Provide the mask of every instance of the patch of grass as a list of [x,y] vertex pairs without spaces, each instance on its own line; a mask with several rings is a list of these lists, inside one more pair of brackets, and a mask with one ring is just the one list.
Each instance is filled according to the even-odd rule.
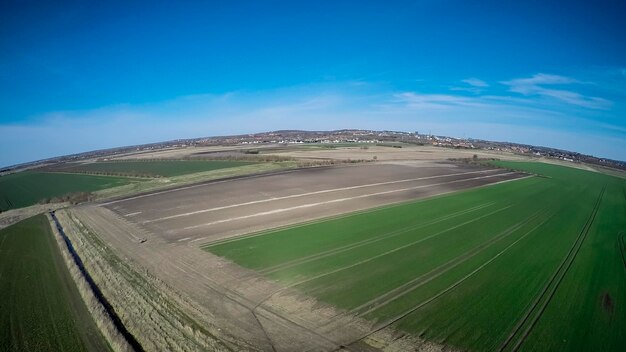
[[470,350],[510,350],[517,346],[525,350],[619,350],[626,341],[626,273],[617,235],[626,228],[626,181],[597,173],[540,163],[495,162],[498,166],[521,170],[543,176],[525,179],[321,221],[209,245],[205,249],[265,275],[272,279],[374,322],[377,327],[391,326],[418,335],[428,340]]
[[118,186],[138,181],[127,178],[99,176],[37,172],[25,171],[0,177],[0,210],[3,211],[32,205],[46,198],[50,198],[61,197],[69,193],[82,192],[91,192],[107,188]]
[[0,231],[0,318],[0,346],[7,351],[109,351],[109,347],[97,328],[84,303],[63,261],[52,233],[47,218],[43,215],[38,215],[11,226]]
[[143,177],[170,177],[209,171],[253,164],[253,162],[224,160],[124,160],[113,161],[73,164],[69,164],[59,169],[59,171],[69,172],[84,173],[119,175]]

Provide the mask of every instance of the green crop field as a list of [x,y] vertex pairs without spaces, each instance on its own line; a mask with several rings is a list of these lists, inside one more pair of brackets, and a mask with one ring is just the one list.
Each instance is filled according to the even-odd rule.
[[67,164],[58,169],[59,171],[70,172],[105,174],[115,174],[137,176],[158,176],[169,177],[228,168],[253,164],[253,162],[222,160],[211,161],[203,160],[151,160],[141,161],[133,160],[127,161],[121,160],[119,161],[85,163],[77,164],[79,163]]
[[100,176],[54,173],[49,173],[24,171],[0,177],[0,211],[24,207],[34,204],[42,199],[47,198],[59,197],[69,193],[80,192],[90,192],[121,185],[136,181],[127,178]]
[[13,225],[0,231],[0,345],[2,351],[109,351],[109,347],[97,328],[81,298],[62,258],[46,217],[39,215]]
[[391,326],[431,341],[469,350],[486,351],[535,350],[588,351],[592,350],[619,351],[626,345],[626,180],[591,172],[547,164],[499,162],[499,166],[523,170],[539,175],[523,179],[278,230],[265,232],[208,245],[205,249],[280,282],[287,289],[296,289],[375,323],[376,330]]

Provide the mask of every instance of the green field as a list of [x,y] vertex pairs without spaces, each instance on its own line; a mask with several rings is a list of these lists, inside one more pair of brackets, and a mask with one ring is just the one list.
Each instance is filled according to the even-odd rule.
[[205,160],[149,160],[143,161],[137,160],[121,161],[117,161],[67,164],[63,166],[58,170],[66,172],[73,172],[103,174],[114,174],[136,176],[147,176],[154,177],[156,176],[169,177],[235,167],[253,164],[253,162],[222,160],[209,161]]
[[98,330],[80,296],[59,251],[46,217],[39,215],[11,226],[0,231],[0,320],[0,345],[2,351],[109,351],[108,345]]
[[45,198],[59,197],[69,193],[80,192],[91,192],[103,189],[127,184],[131,182],[137,182],[127,178],[100,176],[54,173],[49,173],[25,171],[0,177],[0,211],[5,211],[11,209],[19,208],[32,205]]
[[481,351],[505,350],[618,351],[626,345],[626,253],[624,233],[626,229],[626,180],[591,172],[546,164],[499,162],[499,166],[524,170],[541,175],[524,179],[279,230],[266,232],[210,245],[205,249],[280,282],[287,288],[294,288],[328,303],[375,322],[378,329],[388,326],[412,333],[428,340],[465,349]]

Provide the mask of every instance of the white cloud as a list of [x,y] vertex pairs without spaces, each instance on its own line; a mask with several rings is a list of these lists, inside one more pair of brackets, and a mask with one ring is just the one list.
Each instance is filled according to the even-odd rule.
[[460,96],[440,94],[421,94],[413,92],[402,92],[404,93],[393,94],[397,102],[405,103],[405,106],[412,109],[436,108],[438,109],[443,108],[447,108],[451,106],[480,106],[481,104],[478,100],[473,98]]
[[485,82],[485,81],[475,78],[468,78],[461,81],[471,86],[481,88],[487,87],[490,85]]
[[527,87],[541,85],[567,84],[578,83],[578,81],[572,78],[556,75],[539,73],[529,78],[524,78],[514,79],[504,83],[512,86]]
[[466,84],[466,86],[454,86],[449,89],[455,91],[462,91],[471,93],[475,95],[482,93],[485,88],[489,86],[485,81],[475,78],[469,78],[460,81]]
[[[598,149],[603,140],[591,141],[593,134],[624,138],[625,128],[612,112],[581,109],[579,103],[582,98],[589,104],[603,104],[592,97],[582,97],[577,93],[544,88],[540,85],[577,81],[569,78],[549,75],[537,75],[531,78],[509,81],[511,88],[525,92],[520,96],[498,95],[427,94],[411,91],[397,92],[375,84],[353,84],[349,82],[298,86],[268,91],[252,92],[239,91],[220,95],[194,95],[149,104],[117,105],[89,110],[53,112],[33,119],[29,123],[0,124],[0,150],[11,152],[0,154],[0,166],[89,150],[185,138],[247,133],[283,129],[325,130],[346,128],[420,130],[430,129],[436,134],[503,140],[554,145],[548,134],[528,135],[518,133],[521,129],[533,126],[567,135],[587,130],[591,137],[570,141],[578,152],[597,153],[602,156],[616,158],[626,156],[626,149],[620,144],[607,144],[606,149]],[[536,96],[562,101],[573,101],[573,105],[545,103]],[[598,113],[610,117],[604,120],[597,120]],[[595,143],[594,149],[586,147]]]
[[529,96],[539,96],[551,98],[561,102],[586,108],[604,110],[608,109],[612,106],[612,102],[606,99],[598,97],[586,96],[577,92],[568,90],[547,88],[544,86],[555,85],[567,85],[581,83],[581,82],[572,78],[562,76],[545,74],[540,73],[528,78],[522,78],[501,82],[509,87],[509,91]]

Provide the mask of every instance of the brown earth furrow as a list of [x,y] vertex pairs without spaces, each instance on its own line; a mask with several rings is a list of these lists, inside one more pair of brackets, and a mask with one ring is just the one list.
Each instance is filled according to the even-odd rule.
[[[526,175],[497,169],[480,169],[450,165],[442,165],[423,167],[414,167],[399,165],[368,165],[326,168],[293,171],[288,174],[278,174],[246,178],[223,183],[211,183],[163,192],[157,192],[110,203],[106,207],[172,243],[214,243],[272,228],[292,225],[325,217],[335,216],[424,197],[443,194],[453,191],[519,178]],[[428,180],[442,177],[445,182],[428,182]]]

